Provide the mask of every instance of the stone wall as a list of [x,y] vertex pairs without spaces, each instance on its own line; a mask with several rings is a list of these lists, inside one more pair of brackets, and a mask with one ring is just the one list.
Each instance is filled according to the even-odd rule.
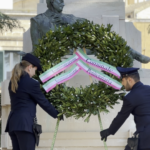
[[21,11],[30,13],[33,12],[37,12],[37,3],[40,1],[38,0],[17,0],[19,1],[14,1],[13,6],[13,10],[21,10]]

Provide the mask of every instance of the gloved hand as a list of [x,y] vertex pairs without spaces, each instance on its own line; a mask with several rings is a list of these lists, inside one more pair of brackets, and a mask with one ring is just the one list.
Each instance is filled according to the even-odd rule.
[[64,122],[64,118],[62,114],[59,118],[60,118],[60,122],[62,119]]
[[104,141],[102,140],[107,141],[107,137],[110,135],[109,130],[110,129],[106,129],[100,132],[101,140]]
[[58,116],[61,112],[60,113],[57,109],[57,118],[60,118],[60,122],[62,119],[64,122],[64,118],[63,115]]

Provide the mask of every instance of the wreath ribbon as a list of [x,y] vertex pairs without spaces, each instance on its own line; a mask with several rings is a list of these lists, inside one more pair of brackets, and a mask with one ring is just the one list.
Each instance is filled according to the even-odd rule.
[[58,85],[67,81],[68,80],[69,80],[75,76],[81,69],[81,68],[76,65],[74,65],[70,71],[69,69],[69,71],[58,76],[49,81],[45,84],[43,85],[43,89],[44,88],[46,92],[48,92],[54,88],[57,86],[55,85]]
[[102,82],[114,88],[115,89],[120,90],[122,86],[121,83],[116,80],[115,80],[101,72],[98,71],[90,67],[82,61],[80,59],[78,62],[77,60],[77,64],[76,62],[77,66],[78,66],[86,73]]
[[120,74],[115,67],[108,64],[104,62],[89,58],[82,50],[78,50],[77,52],[76,50],[76,55],[82,60],[86,63],[93,66],[98,68],[102,70],[112,74],[119,78],[120,78]]
[[[49,81],[45,84],[44,83],[43,87],[47,93],[58,85],[65,82],[69,80],[73,77],[82,69],[85,73],[89,74],[91,80],[92,76],[93,77],[106,84],[114,88],[115,89],[120,90],[122,86],[121,83],[116,80],[115,80],[101,72],[94,69],[89,66],[89,64],[93,66],[95,66],[110,73],[119,77],[120,74],[118,72],[115,67],[114,67],[103,62],[92,59],[91,59],[85,54],[80,50],[78,50],[72,57],[64,61],[52,68],[48,70],[41,75],[40,74],[40,79],[44,82],[61,72],[68,68],[70,66],[76,63],[69,71],[58,76]],[[86,65],[85,63],[86,61]]]
[[79,60],[79,57],[78,56],[74,54],[73,56],[72,56],[68,59],[60,63],[52,68],[49,69],[39,76],[41,80],[43,83],[47,81],[51,78],[63,71],[72,65],[77,61]]

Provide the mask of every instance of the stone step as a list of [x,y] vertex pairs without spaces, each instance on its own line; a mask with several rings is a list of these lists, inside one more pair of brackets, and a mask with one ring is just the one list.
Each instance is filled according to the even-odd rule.
[[[73,150],[81,150],[87,149],[85,150],[90,150],[92,149],[97,150],[98,148],[103,149],[103,143],[100,138],[99,132],[58,132],[55,143],[55,150],[68,150],[66,149]],[[127,139],[129,135],[129,132],[119,132],[114,136],[110,136],[107,141],[107,144],[109,148],[109,150],[114,150],[112,149],[120,150],[124,148],[127,143]],[[54,133],[50,132],[48,133],[42,133],[40,137],[40,143],[38,148],[36,149],[41,150],[45,150],[51,147],[52,140],[53,136]],[[2,148],[11,149],[12,149],[12,146],[11,141],[7,133],[6,134],[2,134],[1,138],[2,140]]]

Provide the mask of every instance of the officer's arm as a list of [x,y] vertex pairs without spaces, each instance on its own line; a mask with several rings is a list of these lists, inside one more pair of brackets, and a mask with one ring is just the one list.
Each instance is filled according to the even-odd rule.
[[32,43],[33,47],[32,46],[32,51],[34,51],[36,47],[35,46],[36,44],[37,46],[39,42],[37,41],[40,39],[41,39],[40,29],[38,25],[34,19],[32,17],[30,21],[31,24],[30,31]]
[[51,104],[45,97],[40,88],[40,86],[39,82],[36,82],[35,80],[34,85],[32,85],[32,90],[30,87],[31,92],[30,90],[30,94],[34,101],[36,101],[46,112],[54,118],[57,118],[58,112]]
[[127,118],[128,118],[134,107],[133,106],[125,97],[124,100],[123,105],[121,110],[116,117],[112,122],[109,128],[109,133],[113,135],[114,135],[123,124]]

